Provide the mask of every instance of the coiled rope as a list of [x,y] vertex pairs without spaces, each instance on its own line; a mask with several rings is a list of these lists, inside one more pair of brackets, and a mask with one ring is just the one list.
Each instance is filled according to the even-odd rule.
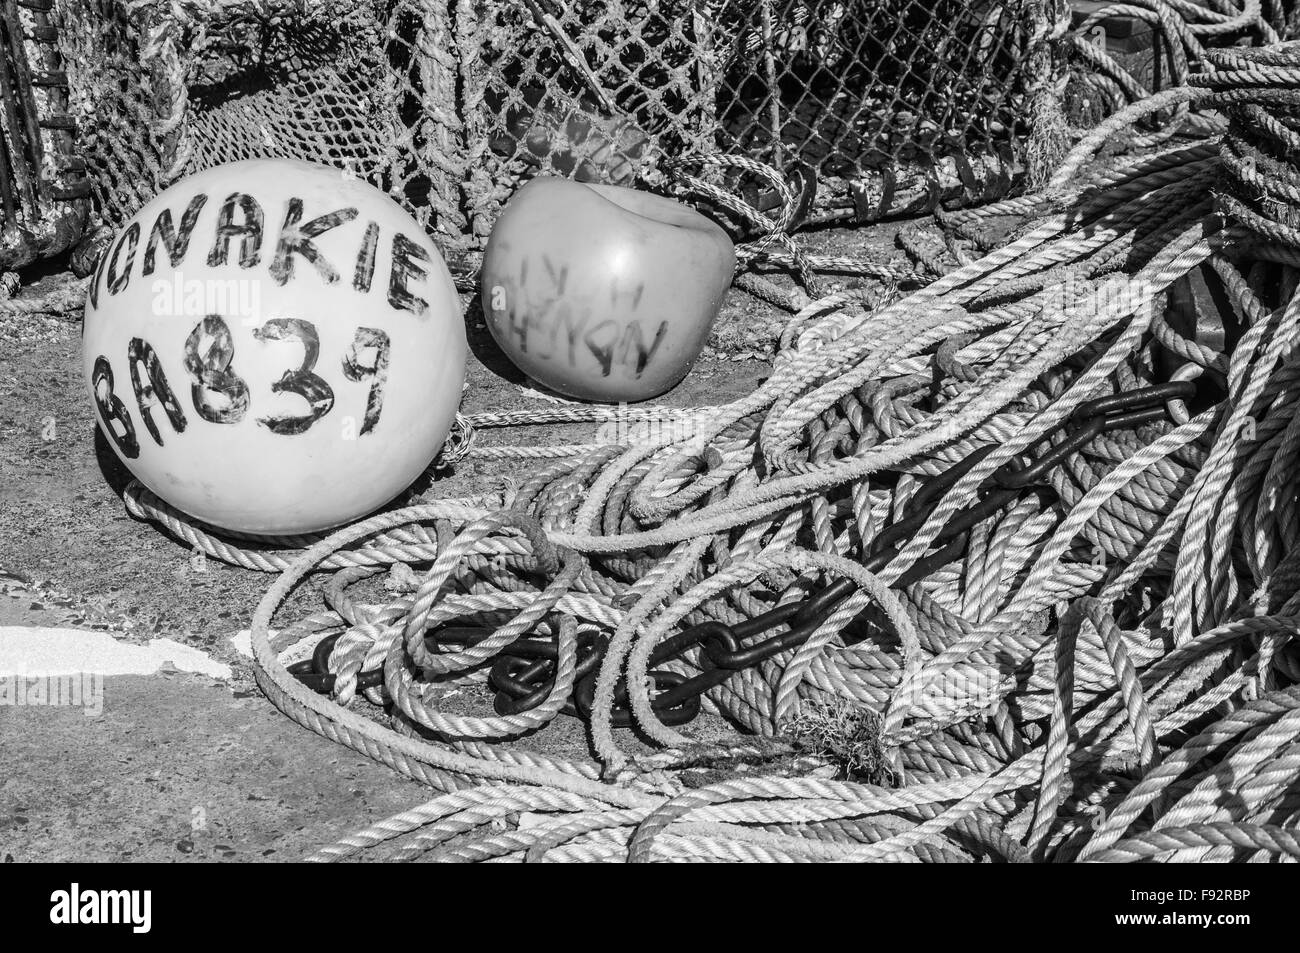
[[[1300,188],[1294,148],[1300,140],[1300,49],[1282,43],[1258,50],[1203,51],[1204,73],[1118,112],[1073,150],[1044,193],[1019,201],[1018,211],[1039,216],[1010,241],[914,293],[873,307],[860,296],[827,296],[801,309],[767,382],[739,401],[689,411],[690,428],[658,427],[631,444],[572,447],[498,501],[425,501],[371,518],[325,538],[282,540],[277,552],[216,542],[137,487],[127,505],[216,557],[282,573],[257,608],[252,627],[257,682],[292,719],[445,793],[317,853],[328,861],[391,842],[395,857],[461,861],[1257,860],[1295,857],[1300,789],[1300,558],[1296,466],[1300,451]],[[689,624],[740,622],[839,580],[855,589],[803,644],[734,674],[706,694],[703,707],[739,730],[719,741],[664,722],[652,703],[649,670],[654,648]],[[1167,419],[1096,435],[1048,469],[1050,497],[1028,493],[974,526],[959,554],[933,563],[945,525],[973,507],[990,477],[1061,442],[1082,404],[1150,386],[1175,365],[1174,380],[1197,380],[1201,401],[1171,403]],[[446,705],[456,688],[485,680],[487,664],[525,637],[553,640],[557,660],[545,700],[524,714],[466,715]],[[1218,110],[1228,123],[1222,136],[1169,146],[1085,178],[1077,175],[1114,130],[1177,104]],[[607,637],[590,718],[591,759],[564,759],[531,750],[521,737],[547,731],[573,683],[578,639],[594,631]],[[1165,312],[1166,296],[1196,276],[1231,301],[1222,345],[1196,336],[1197,316]],[[927,503],[930,513],[879,572],[863,568],[874,541],[937,477],[976,460]],[[332,698],[308,690],[280,662],[287,647],[334,634]],[[333,569],[324,610],[273,630],[276,609],[308,573]],[[612,714],[621,677],[639,734],[659,749],[646,756],[614,732]],[[489,629],[488,637],[463,648],[437,645],[439,629],[460,619]],[[871,756],[857,761],[809,740],[817,723]],[[697,647],[666,666],[689,677],[711,664]],[[386,565],[389,591],[375,602],[356,594]],[[1236,21],[1223,16],[1187,33],[1187,43]],[[598,411],[562,409],[547,420],[598,419]],[[964,212],[946,224],[976,231],[982,216]],[[357,695],[386,706],[386,716],[367,717]]]

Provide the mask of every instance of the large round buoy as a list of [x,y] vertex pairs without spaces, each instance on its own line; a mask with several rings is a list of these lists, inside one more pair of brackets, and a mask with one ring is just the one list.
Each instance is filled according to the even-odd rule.
[[119,458],[137,479],[172,506],[213,526],[247,533],[285,535],[328,529],[365,515],[395,497],[431,463],[448,433],[460,399],[468,350],[454,283],[437,249],[416,222],[385,194],[341,170],[289,160],[251,160],[202,171],[165,190],[127,223],[102,256],[89,289],[83,328],[84,370],[101,428]]
[[610,402],[646,400],[668,391],[686,375],[702,350],[734,273],[735,259],[733,244],[719,225],[692,209],[667,198],[622,187],[585,184],[541,176],[520,189],[508,202],[489,238],[481,275],[482,303],[489,330],[500,347],[522,371],[552,389],[571,397]]

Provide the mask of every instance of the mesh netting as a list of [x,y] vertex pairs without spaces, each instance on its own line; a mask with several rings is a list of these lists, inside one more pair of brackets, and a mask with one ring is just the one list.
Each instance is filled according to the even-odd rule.
[[164,90],[155,81],[155,70],[142,66],[144,43],[142,22],[114,0],[82,0],[75,4],[56,4],[54,11],[60,23],[60,41],[64,51],[70,91],[70,112],[78,125],[78,150],[86,162],[97,208],[105,219],[117,225],[167,184],[163,174],[175,132],[158,128],[159,121],[167,116]]
[[1036,83],[1052,78],[1030,68],[1045,41],[1045,6],[1039,2],[973,3],[948,0],[681,0],[677,2],[590,0],[554,13],[539,3],[493,5],[480,27],[491,40],[482,45],[483,98],[488,107],[485,131],[494,166],[502,178],[530,170],[627,185],[636,177],[654,183],[665,158],[720,151],[745,154],[782,169],[797,161],[814,168],[822,185],[821,213],[839,209],[860,218],[916,203],[904,194],[919,181],[930,205],[945,192],[945,176],[971,199],[1005,191],[1029,140],[1028,107]]
[[1006,193],[1034,151],[1036,96],[1052,89],[1061,68],[1052,52],[1052,27],[1063,16],[1060,0],[523,0],[378,0],[313,4],[244,0],[213,4],[135,2],[128,11],[111,0],[64,4],[68,52],[76,60],[74,108],[90,133],[87,142],[102,215],[118,223],[169,180],[211,164],[256,156],[287,156],[348,167],[388,191],[449,245],[465,250],[482,243],[501,203],[521,180],[542,172],[591,181],[664,186],[673,160],[724,152],[743,154],[783,170],[800,163],[817,171],[819,217],[860,219]]

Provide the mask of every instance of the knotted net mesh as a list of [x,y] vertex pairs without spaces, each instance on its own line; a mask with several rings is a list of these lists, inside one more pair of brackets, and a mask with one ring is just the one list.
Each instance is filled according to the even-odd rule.
[[784,170],[798,163],[815,170],[820,185],[815,217],[852,220],[995,196],[1009,191],[1036,147],[1036,106],[1063,74],[1052,45],[1063,7],[1055,0],[566,0],[377,0],[304,4],[281,0],[237,0],[216,4],[92,1],[61,6],[65,48],[72,66],[73,108],[82,126],[101,215],[110,224],[120,222],[167,182],[208,165],[250,157],[283,156],[339,165],[380,185],[455,251],[480,246],[502,202],[521,181],[540,173],[621,184],[664,186],[674,163],[721,152],[745,155]]

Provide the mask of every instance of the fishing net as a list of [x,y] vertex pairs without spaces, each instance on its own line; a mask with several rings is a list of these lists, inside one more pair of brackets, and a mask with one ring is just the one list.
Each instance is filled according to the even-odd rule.
[[80,148],[90,170],[98,214],[110,227],[120,224],[167,185],[197,169],[250,157],[286,157],[344,166],[354,162],[358,171],[377,176],[392,122],[391,110],[375,106],[389,91],[378,84],[377,60],[362,62],[358,51],[378,57],[377,21],[349,3],[322,4],[317,14],[292,15],[295,4],[178,4],[166,9],[118,0],[89,0],[56,5],[71,86],[71,110],[82,132]]
[[455,249],[480,245],[505,198],[522,179],[541,173],[622,184],[665,185],[672,164],[719,152],[742,155],[781,169],[806,165],[819,179],[816,219],[858,220],[1005,195],[1038,153],[1059,152],[1050,109],[1063,66],[1052,51],[1063,4],[1038,0],[969,3],[952,0],[529,0],[525,2],[231,2],[212,4],[93,1],[59,7],[78,117],[103,219],[117,224],[169,181],[210,164],[257,156],[284,156],[348,167],[384,188]]
[[[481,247],[503,202],[523,180],[540,173],[662,189],[677,188],[676,173],[693,159],[735,154],[815,181],[815,204],[801,219],[817,223],[851,223],[990,201],[1039,182],[1067,144],[1065,117],[1084,130],[1148,91],[1182,81],[1188,63],[1168,37],[1173,14],[1156,6],[1125,8],[1121,17],[1106,4],[1052,0],[971,3],[952,0],[491,0],[487,2],[227,0],[220,3],[101,0],[60,3],[5,1],[24,16],[50,22],[66,65],[67,101],[101,221],[116,227],[166,185],[199,168],[249,157],[286,157],[338,165],[384,188],[440,240],[453,261]],[[1241,15],[1231,4],[1178,5],[1179,26],[1208,46],[1231,44],[1242,37]],[[733,166],[714,166],[714,180],[762,211],[780,204],[766,182]],[[1283,37],[1296,26],[1294,3],[1266,3],[1264,17]]]

